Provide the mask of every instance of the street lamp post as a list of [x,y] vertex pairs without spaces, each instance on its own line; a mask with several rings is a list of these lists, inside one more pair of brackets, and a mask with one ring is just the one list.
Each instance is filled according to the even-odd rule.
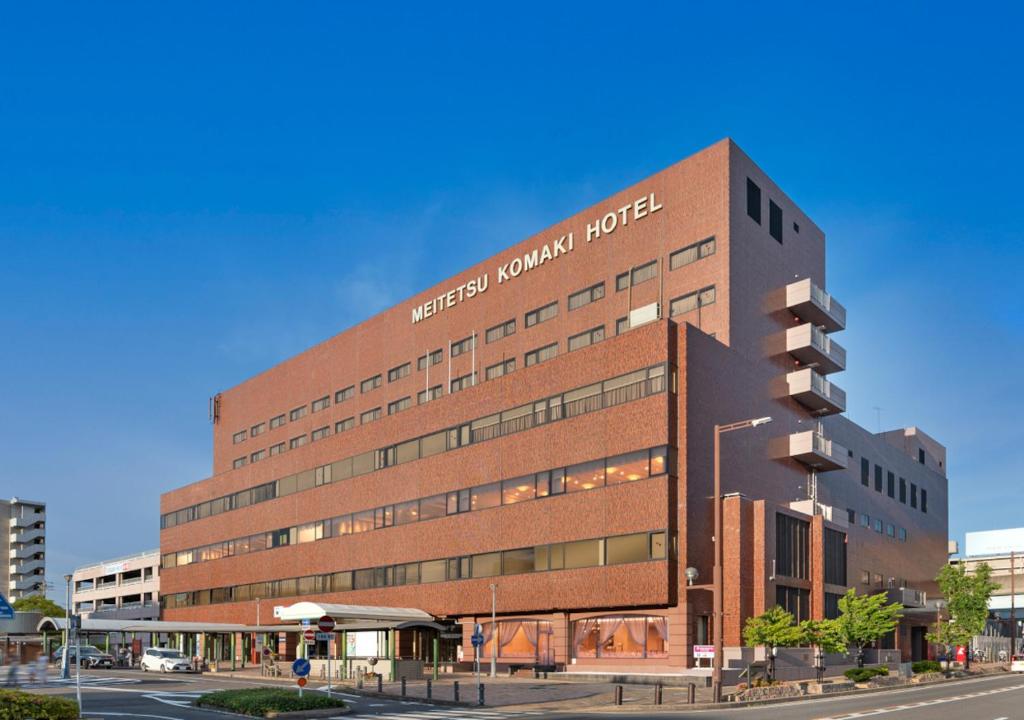
[[70,624],[71,586],[72,575],[67,573],[64,577],[66,584],[66,600],[65,623],[64,638],[62,654],[62,665],[60,678],[67,681],[70,677],[68,664],[69,652]]
[[496,621],[496,591],[497,585],[492,583],[490,586],[492,597],[492,611],[491,615],[492,621],[492,640],[490,672],[490,677],[496,677],[496,660],[497,644]]
[[712,679],[713,701],[717,703],[721,701],[723,657],[723,622],[724,618],[723,549],[721,538],[723,520],[722,516],[720,458],[720,436],[725,433],[766,424],[772,421],[772,417],[763,417],[754,419],[714,426],[714,557],[713,580],[713,633],[714,653],[712,669]]

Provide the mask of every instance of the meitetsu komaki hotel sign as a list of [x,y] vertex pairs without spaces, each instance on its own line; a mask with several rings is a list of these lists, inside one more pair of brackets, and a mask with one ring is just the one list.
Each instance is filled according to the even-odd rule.
[[[570,232],[535,249],[497,267],[495,273],[498,285],[506,283],[533,269],[572,253],[575,247],[574,233]],[[656,202],[655,193],[650,193],[614,211],[609,212],[599,219],[586,225],[586,242],[589,243],[612,234],[619,228],[641,220],[662,209],[663,205]],[[412,323],[417,323],[440,313],[458,304],[471,299],[486,291],[489,286],[490,273],[485,273],[413,308],[412,313]]]

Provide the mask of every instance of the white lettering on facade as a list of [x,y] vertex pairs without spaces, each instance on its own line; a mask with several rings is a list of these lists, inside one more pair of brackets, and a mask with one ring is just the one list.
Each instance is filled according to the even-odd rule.
[[[570,232],[497,267],[497,283],[503,284],[564,255],[570,254],[574,249],[574,233]],[[630,212],[634,222],[661,210],[663,205],[657,202],[653,192],[602,216],[586,225],[587,244],[613,234],[619,227],[627,227],[630,223]],[[485,292],[489,284],[489,274],[485,273],[411,309],[413,325]]]

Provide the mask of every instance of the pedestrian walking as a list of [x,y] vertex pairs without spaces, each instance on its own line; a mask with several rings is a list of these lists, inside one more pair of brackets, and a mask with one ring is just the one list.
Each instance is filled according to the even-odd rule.
[[17,658],[12,658],[8,671],[6,684],[10,687],[18,687],[18,676],[19,670]]

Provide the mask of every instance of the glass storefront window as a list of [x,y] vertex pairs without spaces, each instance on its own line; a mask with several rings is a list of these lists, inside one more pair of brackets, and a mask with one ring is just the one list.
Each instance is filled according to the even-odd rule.
[[582,619],[573,622],[574,658],[664,658],[668,656],[668,632],[667,619],[661,616],[644,616],[624,615]]

